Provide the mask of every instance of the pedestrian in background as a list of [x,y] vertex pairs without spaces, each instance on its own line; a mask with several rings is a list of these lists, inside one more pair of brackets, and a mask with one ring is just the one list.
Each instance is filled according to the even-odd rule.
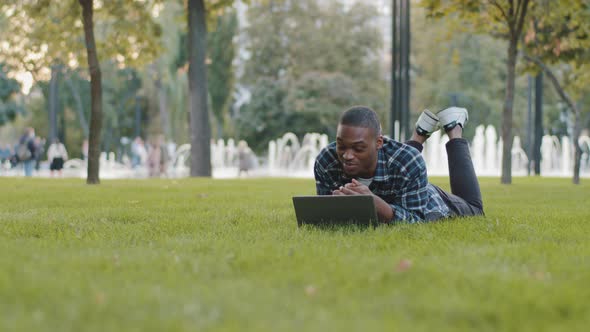
[[50,165],[51,176],[53,177],[56,170],[61,178],[63,175],[62,171],[64,164],[64,162],[68,160],[68,154],[64,144],[60,142],[58,138],[55,138],[53,142],[49,147],[47,154]]

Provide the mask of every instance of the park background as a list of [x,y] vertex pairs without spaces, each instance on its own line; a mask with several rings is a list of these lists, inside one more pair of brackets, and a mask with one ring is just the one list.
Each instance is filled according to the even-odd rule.
[[[588,83],[588,5],[583,1],[452,1],[441,4],[435,1],[353,1],[307,0],[299,1],[206,1],[191,11],[201,15],[207,29],[189,28],[191,1],[148,1],[98,2],[94,4],[94,33],[101,74],[101,100],[93,104],[81,7],[75,0],[56,3],[32,1],[8,1],[3,5],[0,20],[2,40],[0,47],[2,98],[0,106],[0,141],[12,145],[28,125],[49,142],[58,136],[74,158],[81,158],[82,142],[90,137],[89,172],[89,183],[97,181],[99,152],[114,152],[118,162],[130,149],[130,142],[139,135],[148,143],[161,136],[178,146],[191,142],[190,175],[211,176],[211,140],[245,140],[264,164],[270,143],[290,131],[302,139],[305,133],[325,133],[332,141],[339,114],[350,105],[365,104],[379,112],[386,133],[401,140],[408,138],[408,130],[423,109],[437,110],[457,105],[470,110],[470,123],[464,135],[472,142],[477,125],[494,126],[499,140],[508,141],[501,166],[503,183],[510,183],[513,136],[519,136],[527,159],[526,174],[540,174],[542,135],[553,135],[560,143],[563,136],[570,137],[572,162],[568,176],[579,174],[580,160],[588,168],[589,144],[574,144],[580,135],[586,136],[590,121]],[[394,133],[393,120],[401,120],[402,134]],[[193,87],[189,84],[191,61],[194,68]]]
[[[288,131],[300,136],[313,131],[333,138],[339,112],[354,104],[368,104],[379,113],[386,132],[394,136],[392,125],[397,118],[410,126],[424,107],[435,111],[456,104],[471,111],[465,137],[475,139],[478,125],[492,125],[504,137],[521,136],[524,151],[532,157],[542,134],[576,140],[588,130],[590,6],[583,0],[322,1],[318,0],[59,1],[5,0],[0,6],[0,143],[14,143],[28,125],[44,138],[61,137],[73,157],[80,157],[83,139],[89,138],[88,178],[1,177],[0,206],[0,331],[280,331],[373,330],[430,331],[585,331],[590,323],[590,272],[588,182],[569,173],[568,178],[514,177],[502,167],[502,176],[480,177],[486,216],[415,224],[400,223],[368,229],[297,227],[291,199],[295,195],[314,195],[315,185],[312,179],[275,178],[211,179],[210,139],[246,140],[259,156],[264,156],[270,143]],[[147,140],[164,135],[168,141],[191,144],[190,178],[123,179],[99,181],[100,152],[123,150],[122,143],[139,135]],[[430,182],[449,190],[447,177],[429,177]],[[585,147],[571,143],[581,162]]]

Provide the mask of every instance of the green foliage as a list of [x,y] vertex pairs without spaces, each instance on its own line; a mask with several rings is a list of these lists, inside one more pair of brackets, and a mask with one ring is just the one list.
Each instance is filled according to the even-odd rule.
[[[119,69],[112,63],[102,63],[103,73],[103,108],[105,129],[102,134],[101,140],[102,144],[101,149],[105,151],[117,151],[121,137],[133,137],[135,126],[135,114],[136,102],[139,102],[142,113],[146,112],[145,100],[135,100],[142,83],[136,70],[129,68]],[[71,156],[77,158],[81,157],[81,148],[82,142],[86,137],[80,121],[80,111],[88,122],[90,116],[90,82],[85,76],[83,70],[70,70],[63,68],[59,75],[58,84],[58,102],[57,111],[58,132]],[[41,95],[32,94],[28,99],[27,107],[32,115],[27,124],[35,128],[38,136],[46,137],[48,132],[47,113],[47,101],[49,97],[49,83],[41,81],[33,87],[33,91],[41,91]],[[141,124],[142,130],[148,125],[146,116]],[[83,108],[80,110],[76,98],[80,98]]]
[[307,132],[316,132],[325,133],[332,137],[336,137],[336,125],[342,111],[353,105],[359,104],[359,100],[360,90],[353,79],[339,72],[333,73],[307,72],[294,83],[285,99],[285,109],[289,112],[296,118],[300,117],[309,119],[310,123],[304,125],[305,131],[300,134]]
[[12,121],[16,118],[17,114],[23,114],[24,111],[21,105],[17,102],[15,97],[20,91],[20,84],[14,79],[7,77],[8,69],[6,65],[0,62],[0,126]]
[[330,73],[308,72],[290,87],[283,81],[278,81],[268,78],[260,79],[254,87],[250,103],[246,104],[241,110],[237,119],[238,134],[241,139],[245,139],[254,150],[261,153],[266,149],[269,141],[277,139],[288,131],[294,133],[300,137],[309,132],[325,133],[334,139],[338,119],[343,110],[351,106],[359,103],[359,90],[354,81],[350,78],[340,73]]
[[252,91],[251,102],[242,107],[236,121],[237,132],[240,139],[245,139],[251,148],[258,152],[262,152],[266,148],[269,141],[281,136],[285,133],[285,128],[290,128],[301,133],[303,128],[293,125],[294,118],[293,115],[285,112],[284,101],[287,95],[287,88],[284,82],[261,78],[254,87]]
[[333,1],[323,4],[316,0],[304,0],[295,2],[287,2],[253,3],[248,10],[249,27],[247,29],[248,42],[247,46],[251,60],[246,65],[245,81],[261,77],[270,77],[275,78],[287,76],[296,80],[308,71],[341,72],[356,80],[367,80],[374,79],[376,62],[374,58],[379,54],[382,46],[382,38],[375,19],[378,15],[375,7],[358,3],[348,10],[337,1]]
[[439,19],[445,17],[457,18],[459,20],[455,22],[454,30],[459,30],[490,34],[494,36],[506,39],[510,37],[511,29],[510,25],[515,23],[514,15],[516,10],[513,6],[519,6],[522,0],[511,1],[501,0],[450,0],[446,1],[434,0],[421,0],[420,5],[426,10],[428,17]]
[[[334,134],[339,113],[358,102],[373,107],[385,121],[388,107],[388,85],[381,65],[382,35],[376,25],[378,14],[374,6],[358,3],[347,10],[339,1],[323,3],[316,0],[305,0],[293,2],[253,2],[248,10],[247,42],[246,47],[249,55],[240,84],[252,90],[252,101],[240,113],[240,120],[262,112],[253,120],[273,119],[268,123],[257,122],[250,124],[239,120],[238,126],[240,137],[246,139],[251,146],[259,147],[267,143],[264,139],[275,139],[288,131],[298,134],[313,131]],[[259,135],[263,130],[276,136]],[[262,102],[255,99],[273,97]],[[257,132],[252,128],[265,128]],[[263,92],[267,88],[272,89],[267,93]],[[275,120],[274,115],[281,118]]]
[[[187,76],[188,66],[187,28],[185,4],[179,2],[172,1],[165,2],[161,12],[156,20],[162,27],[163,38],[161,38],[162,48],[168,51],[161,54],[155,64],[158,77],[152,77],[144,83],[144,87],[156,81],[163,85],[167,96],[167,108],[169,116],[171,129],[171,138],[177,142],[187,142],[189,137],[187,124],[188,114],[188,80]],[[229,110],[235,79],[232,61],[235,53],[233,41],[237,28],[237,18],[232,8],[233,0],[206,1],[208,30],[207,38],[208,42],[208,69],[207,80],[212,112],[214,116],[211,120],[217,124],[216,130],[220,136],[223,129],[227,129],[229,124],[224,123],[229,115]],[[155,91],[155,87],[147,86],[146,90]]]
[[[589,92],[590,77],[585,66],[590,64],[590,54],[588,50],[590,46],[590,3],[580,0],[568,0],[559,2],[546,1],[535,6],[532,15],[532,19],[525,37],[525,51],[527,55],[535,58],[549,66],[554,66],[561,78],[562,87],[577,100]],[[540,71],[534,63],[529,62],[526,69],[532,71]]]
[[215,30],[208,34],[208,57],[211,62],[208,66],[208,86],[211,103],[211,107],[212,113],[217,124],[217,136],[222,137],[222,128],[227,117],[234,90],[235,76],[233,63],[236,52],[234,42],[238,25],[237,14],[233,11],[226,11],[223,15],[217,17],[217,24]]
[[[136,98],[141,87],[142,82],[136,70],[131,68],[118,69],[114,63],[107,62],[102,65],[103,71],[103,109],[104,115],[103,122],[105,126],[101,139],[103,151],[117,151],[120,139],[123,137],[133,138],[135,131],[135,112],[138,102],[142,112],[145,113],[145,101]],[[146,126],[147,117],[143,117],[144,122],[141,123],[142,127]]]
[[[435,112],[450,106],[465,106],[469,111],[471,125],[467,126],[465,136],[471,139],[474,135],[476,126],[480,124],[493,125],[500,129],[500,115],[503,104],[506,53],[503,51],[504,43],[485,35],[474,35],[468,32],[453,30],[453,19],[433,20],[425,17],[424,9],[417,7],[412,12],[412,27],[414,31],[412,45],[414,75],[413,79],[411,108],[415,111],[414,115],[415,119],[424,108]],[[526,86],[516,90],[522,94],[517,96],[517,102],[526,97],[524,94]]]
[[[263,179],[255,180],[216,180],[194,179],[128,181],[103,181],[101,186],[86,187],[81,180],[30,179],[0,178],[4,188],[0,218],[0,330],[5,331],[328,331],[584,331],[590,322],[588,281],[590,277],[588,233],[590,210],[586,208],[589,185],[573,186],[566,179],[516,178],[512,187],[500,186],[493,177],[481,181],[487,217],[454,220],[418,225],[401,224],[366,230],[345,229],[327,230],[297,227],[291,200],[292,195],[314,193],[314,180]],[[448,188],[447,179],[435,178],[434,182]]]
[[[2,9],[7,15],[7,29],[0,33],[8,47],[3,50],[1,58],[19,69],[30,71],[36,76],[42,68],[47,67],[55,63],[62,63],[73,67],[86,66],[86,50],[80,5],[77,0],[56,1],[16,0],[9,0]],[[97,49],[101,60],[112,59],[122,65],[130,66],[147,63],[159,52],[157,41],[162,29],[154,21],[151,15],[153,4],[140,1],[103,1],[99,4],[95,4],[94,13],[94,27]]]

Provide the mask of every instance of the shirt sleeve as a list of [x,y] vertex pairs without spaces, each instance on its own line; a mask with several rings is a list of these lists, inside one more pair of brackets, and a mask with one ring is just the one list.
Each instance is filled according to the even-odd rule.
[[424,213],[428,200],[428,184],[425,163],[421,155],[417,154],[411,158],[409,162],[398,169],[399,172],[406,175],[398,177],[397,185],[399,194],[390,205],[393,209],[394,215],[393,221],[406,221],[412,223],[418,222],[425,219]]
[[329,186],[330,181],[327,173],[325,169],[317,159],[314,165],[314,175],[316,183],[316,187],[317,195],[331,195],[332,193]]

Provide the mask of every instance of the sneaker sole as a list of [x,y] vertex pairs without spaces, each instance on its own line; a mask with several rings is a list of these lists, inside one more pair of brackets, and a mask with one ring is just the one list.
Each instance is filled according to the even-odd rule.
[[[465,114],[465,120],[464,118],[463,122],[459,122],[456,120],[454,120],[446,124],[442,125],[442,128],[446,131],[448,131],[452,129],[458,125],[464,128],[464,124],[468,121],[468,113],[459,113],[461,114]],[[439,112],[439,114],[445,111],[444,109],[443,111]]]
[[[437,130],[437,124],[439,121],[438,117],[434,114],[428,110],[424,110],[422,114],[427,116],[426,120],[423,118],[425,122],[432,122],[428,124],[434,125],[433,131],[429,131],[423,128],[417,123],[416,126],[416,131],[419,135],[424,136],[430,136],[433,132]],[[422,118],[422,115],[419,117]],[[432,120],[433,121],[428,121],[428,120]]]

